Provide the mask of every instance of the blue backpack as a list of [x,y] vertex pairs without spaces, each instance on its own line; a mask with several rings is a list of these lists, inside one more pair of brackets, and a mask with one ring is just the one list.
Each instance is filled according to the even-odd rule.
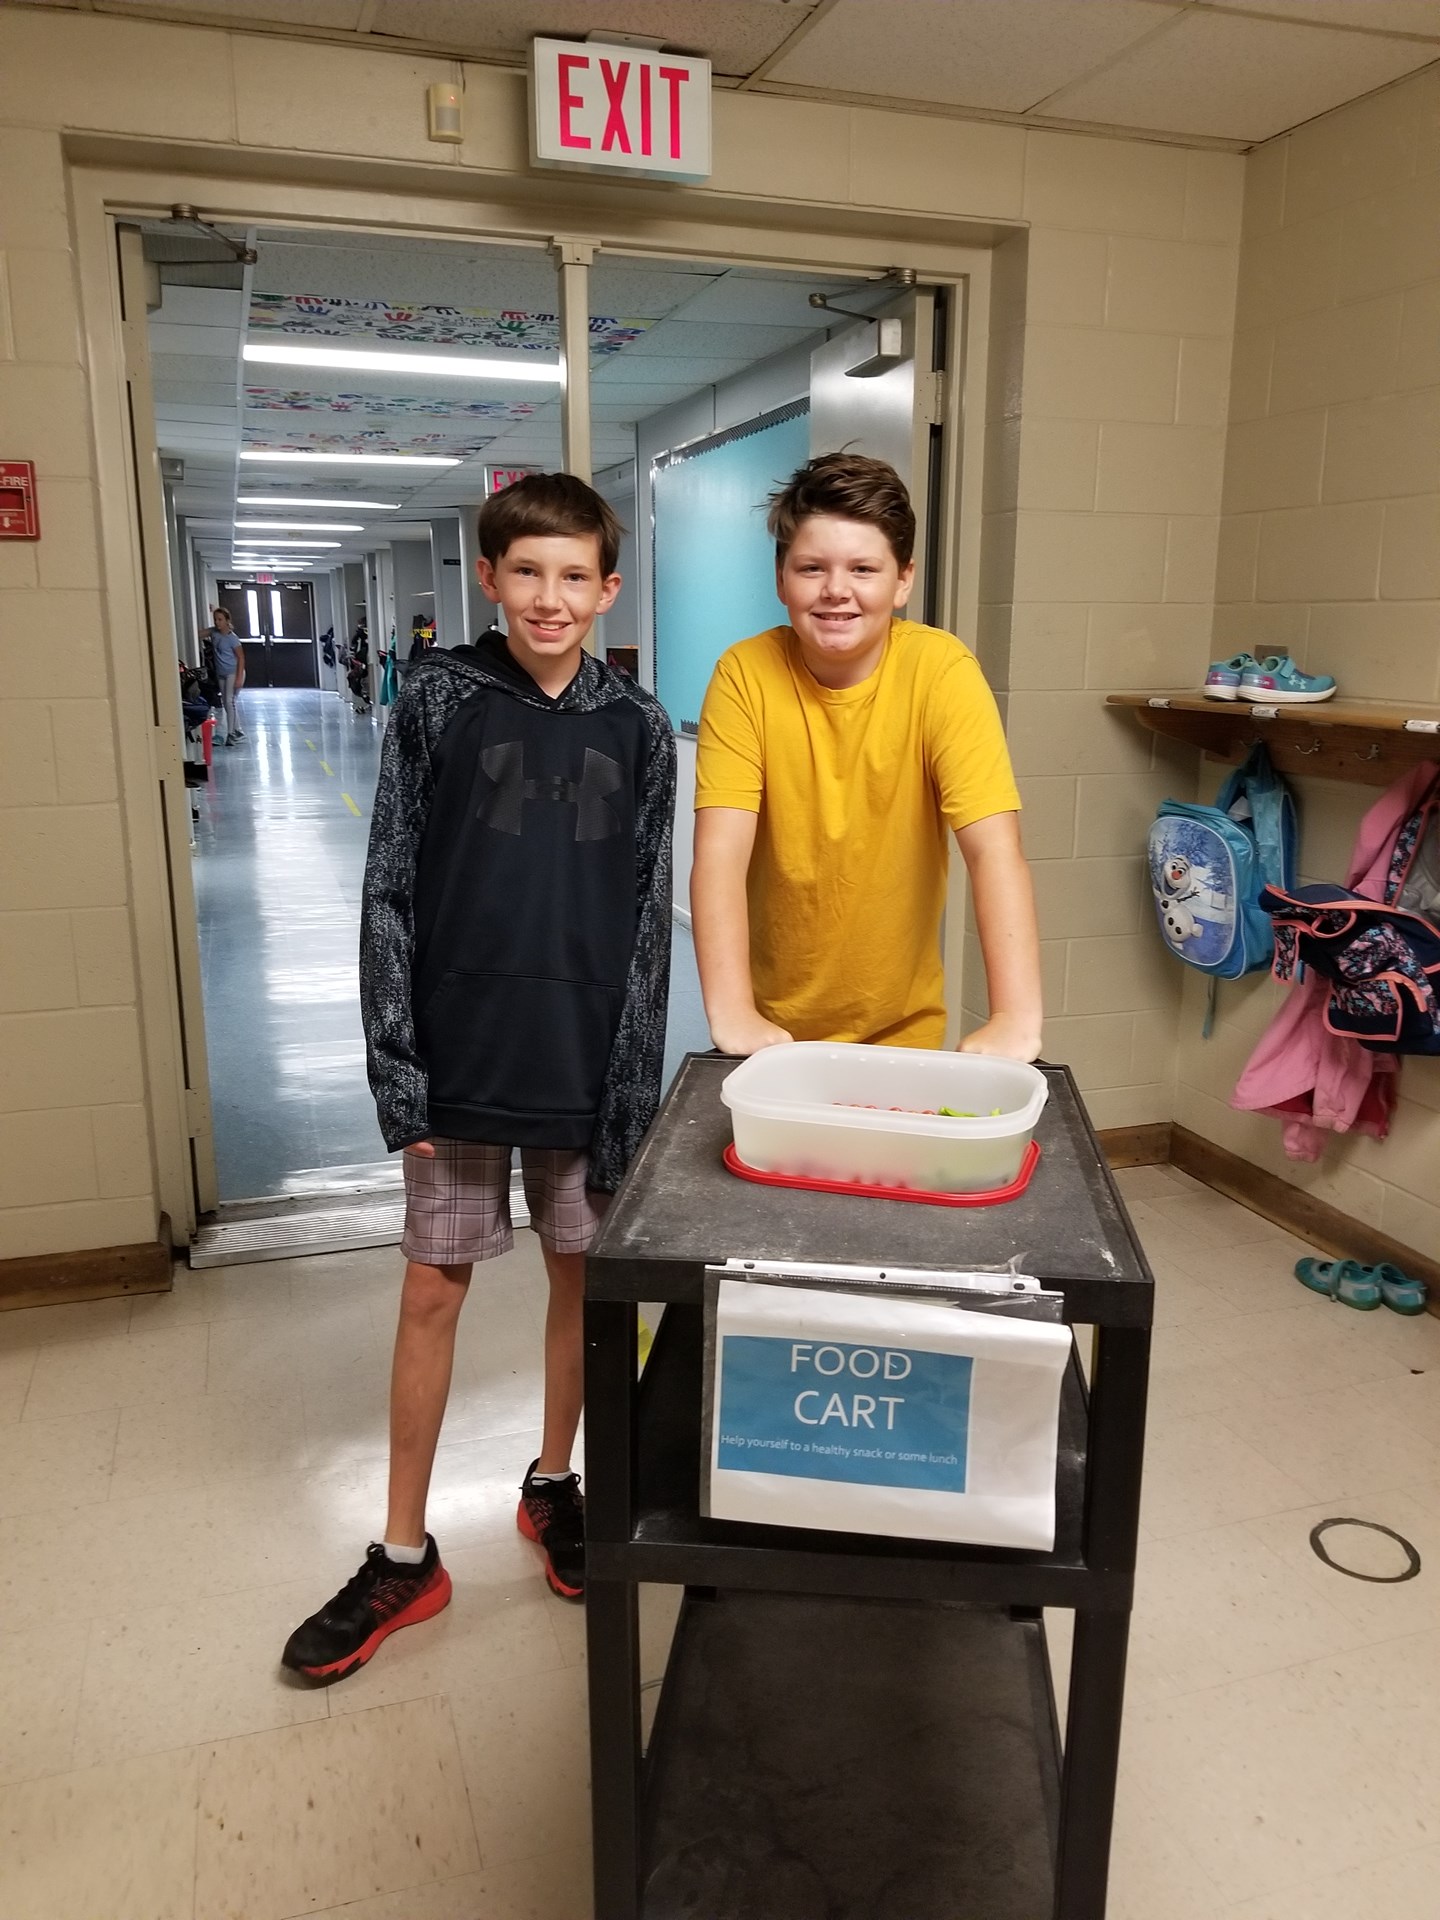
[[1256,744],[1247,761],[1226,781],[1213,806],[1164,800],[1150,829],[1148,844],[1149,872],[1161,934],[1171,953],[1215,979],[1231,979],[1270,966],[1274,948],[1273,923],[1259,902],[1266,885],[1288,891],[1294,886],[1296,818],[1291,792],[1272,766],[1266,747]]

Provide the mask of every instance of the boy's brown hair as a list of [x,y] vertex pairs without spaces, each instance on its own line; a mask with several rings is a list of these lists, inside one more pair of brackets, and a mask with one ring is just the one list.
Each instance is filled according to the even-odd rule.
[[917,522],[907,489],[894,468],[885,461],[855,453],[841,452],[818,456],[796,471],[786,484],[768,497],[767,529],[776,542],[776,565],[781,566],[803,520],[818,515],[829,515],[877,526],[884,534],[902,571],[913,559]]
[[560,472],[527,474],[487,499],[477,516],[480,554],[495,566],[515,541],[527,537],[583,537],[593,535],[597,539],[602,578],[615,573],[624,528],[611,507],[594,489],[572,474]]

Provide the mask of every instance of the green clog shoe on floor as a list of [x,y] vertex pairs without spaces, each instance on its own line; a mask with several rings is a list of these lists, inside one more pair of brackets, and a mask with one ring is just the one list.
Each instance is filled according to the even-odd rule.
[[1295,1264],[1295,1275],[1307,1288],[1358,1310],[1374,1310],[1382,1304],[1382,1288],[1373,1270],[1354,1260],[1327,1261],[1305,1256]]
[[1406,1315],[1419,1315],[1425,1311],[1428,1298],[1428,1286],[1424,1281],[1413,1278],[1391,1263],[1381,1263],[1367,1270],[1379,1285],[1384,1304],[1398,1313]]

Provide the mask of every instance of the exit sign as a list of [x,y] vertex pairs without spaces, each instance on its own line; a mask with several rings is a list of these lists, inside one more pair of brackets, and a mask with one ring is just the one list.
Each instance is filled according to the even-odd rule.
[[488,494],[494,495],[539,469],[531,467],[492,467],[486,469]]
[[711,62],[622,44],[538,38],[531,43],[532,158],[537,165],[598,170],[695,181],[708,178],[711,171]]

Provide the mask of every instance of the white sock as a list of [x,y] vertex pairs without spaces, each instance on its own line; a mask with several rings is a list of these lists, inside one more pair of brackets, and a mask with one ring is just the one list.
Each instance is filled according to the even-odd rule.
[[537,1484],[541,1485],[564,1481],[571,1477],[572,1469],[557,1473],[545,1473],[537,1471],[530,1476],[532,1484]]
[[400,1565],[419,1565],[423,1560],[428,1547],[425,1543],[419,1546],[397,1545],[385,1540],[382,1544],[385,1555],[391,1562]]

